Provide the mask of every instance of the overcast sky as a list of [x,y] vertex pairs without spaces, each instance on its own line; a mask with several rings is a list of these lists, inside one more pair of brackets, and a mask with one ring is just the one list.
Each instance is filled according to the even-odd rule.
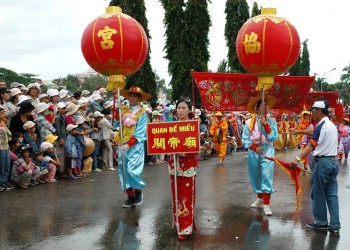
[[[0,0],[1,13],[0,18],[0,66],[14,71],[18,73],[30,73],[37,74],[42,80],[50,80],[70,74],[86,72],[89,68],[82,55],[80,45],[81,37],[85,27],[97,17],[104,13],[110,1],[98,0]],[[350,38],[348,14],[350,2],[338,0],[328,1],[283,0],[261,0],[256,2],[260,6],[277,8],[277,15],[288,19],[298,30],[301,41],[309,39],[308,45],[311,63],[311,74],[316,73],[322,76],[330,70],[336,67],[335,71],[330,72],[324,76],[331,83],[339,80],[342,73],[342,69],[350,63],[350,48],[349,44]],[[170,79],[167,70],[167,62],[164,58],[164,30],[163,23],[164,11],[158,0],[145,0],[151,38],[151,63],[154,70],[168,83]],[[211,56],[208,69],[215,71],[219,63],[228,54],[224,36],[225,16],[225,0],[212,0],[209,8],[212,21],[212,26],[210,30],[210,44],[209,49]],[[253,0],[248,0],[248,5],[252,6]]]

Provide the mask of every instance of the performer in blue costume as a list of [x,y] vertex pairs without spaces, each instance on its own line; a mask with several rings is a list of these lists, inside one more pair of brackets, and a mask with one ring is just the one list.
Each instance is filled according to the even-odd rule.
[[[264,158],[264,156],[274,157],[275,151],[273,143],[278,137],[277,122],[271,117],[266,118],[262,113],[263,108],[262,101],[262,96],[256,96],[250,100],[247,107],[248,111],[253,114],[253,117],[247,120],[243,130],[242,140],[248,150],[248,170],[253,190],[258,196],[257,200],[250,206],[254,208],[263,206],[265,215],[272,215],[270,207],[270,198],[273,191],[273,184],[274,162]],[[269,96],[265,98],[266,100],[266,104],[264,108],[264,113],[266,112],[267,106],[272,108],[276,101],[275,97]],[[260,144],[260,135],[262,132],[262,140]]]
[[[118,160],[119,176],[122,188],[126,187],[127,200],[124,202],[123,207],[129,207],[141,205],[143,201],[143,197],[142,190],[145,184],[141,177],[144,166],[144,143],[147,138],[146,134],[147,126],[147,116],[146,109],[140,105],[140,102],[150,99],[151,95],[147,94],[137,87],[133,86],[128,90],[121,90],[120,94],[129,100],[129,107],[125,106],[122,109],[122,114],[121,123],[123,135],[122,136],[123,142],[121,142],[119,133],[116,133],[115,138],[116,143],[119,145],[118,156]],[[125,186],[124,184],[123,169],[125,169]]]

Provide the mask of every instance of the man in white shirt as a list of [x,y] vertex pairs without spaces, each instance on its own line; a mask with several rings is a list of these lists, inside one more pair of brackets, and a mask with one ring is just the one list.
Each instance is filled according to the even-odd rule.
[[[310,142],[298,156],[291,162],[291,166],[295,167],[302,158],[306,156],[313,150],[315,158],[315,163],[311,170],[313,173],[311,181],[311,186],[312,212],[316,222],[305,225],[309,228],[320,230],[329,230],[330,233],[334,235],[339,235],[340,226],[337,176],[339,172],[339,167],[336,161],[337,151],[338,134],[337,129],[333,123],[328,119],[328,103],[325,101],[315,101],[311,109],[309,110],[314,121],[317,125],[314,130]],[[328,226],[327,211],[327,206],[330,214],[330,222]]]

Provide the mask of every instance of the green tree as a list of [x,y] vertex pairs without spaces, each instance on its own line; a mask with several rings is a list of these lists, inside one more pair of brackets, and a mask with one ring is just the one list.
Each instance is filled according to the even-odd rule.
[[288,71],[289,75],[292,76],[300,76],[301,68],[301,58],[300,53],[295,63]]
[[226,43],[228,48],[228,63],[230,68],[232,72],[246,73],[246,71],[241,65],[238,59],[236,51],[236,39],[239,31],[242,26],[249,18],[249,8],[248,4],[246,0],[227,0],[225,10],[226,15],[225,34]]
[[134,85],[140,87],[144,91],[152,95],[152,100],[157,100],[156,87],[156,81],[155,74],[152,68],[150,61],[150,55],[151,51],[150,46],[150,41],[151,37],[149,33],[148,25],[148,21],[146,17],[146,9],[144,0],[115,0],[110,2],[110,6],[119,6],[123,9],[123,13],[128,14],[140,23],[144,30],[148,38],[149,49],[147,57],[143,65],[137,72],[130,76],[126,77],[126,84],[124,88],[127,89]]
[[251,14],[251,18],[257,16],[261,14],[261,8],[259,8],[257,2],[254,2],[253,5]]
[[68,75],[67,77],[60,79],[56,79],[53,81],[60,81],[64,87],[65,85],[66,87],[66,89],[74,93],[75,92],[81,90],[81,83],[79,79],[75,76],[71,75]]
[[228,63],[227,59],[222,59],[219,63],[218,67],[217,72],[225,73],[229,73],[230,71],[228,64]]
[[18,82],[22,84],[27,85],[38,80],[37,75],[32,74],[28,73],[23,73],[19,74],[11,70],[4,68],[0,68],[0,79],[4,80],[6,83],[8,88],[12,82]]
[[91,92],[95,91],[98,86],[102,87],[106,87],[108,82],[108,81],[107,77],[99,74],[99,75],[89,77],[85,78],[85,79],[82,84],[81,89],[83,90],[87,90]]
[[[166,57],[169,61],[168,69],[169,73],[172,77],[170,84],[172,87],[172,99],[175,100],[184,95],[192,92],[192,78],[190,73],[192,69],[196,71],[207,71],[207,66],[209,59],[209,55],[208,46],[209,42],[208,38],[209,28],[211,24],[208,8],[208,0],[188,0],[186,4],[184,0],[179,0],[175,1],[171,0],[160,0],[165,11],[164,23],[166,31],[166,40],[165,49]],[[197,92],[197,97],[199,100],[199,96]]]
[[342,79],[340,80],[349,84],[350,82],[350,63],[349,65],[344,67],[342,71],[343,73],[342,72],[340,79]]
[[303,46],[301,59],[300,66],[300,75],[303,76],[309,76],[310,70],[310,57],[308,49],[308,44],[307,46],[308,39],[302,43]]

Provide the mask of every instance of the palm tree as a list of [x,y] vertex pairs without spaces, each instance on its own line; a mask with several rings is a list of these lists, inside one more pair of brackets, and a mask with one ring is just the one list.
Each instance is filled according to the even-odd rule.
[[350,83],[350,63],[349,65],[344,67],[343,70],[344,73],[342,74],[340,79],[342,79],[340,80],[346,82]]

